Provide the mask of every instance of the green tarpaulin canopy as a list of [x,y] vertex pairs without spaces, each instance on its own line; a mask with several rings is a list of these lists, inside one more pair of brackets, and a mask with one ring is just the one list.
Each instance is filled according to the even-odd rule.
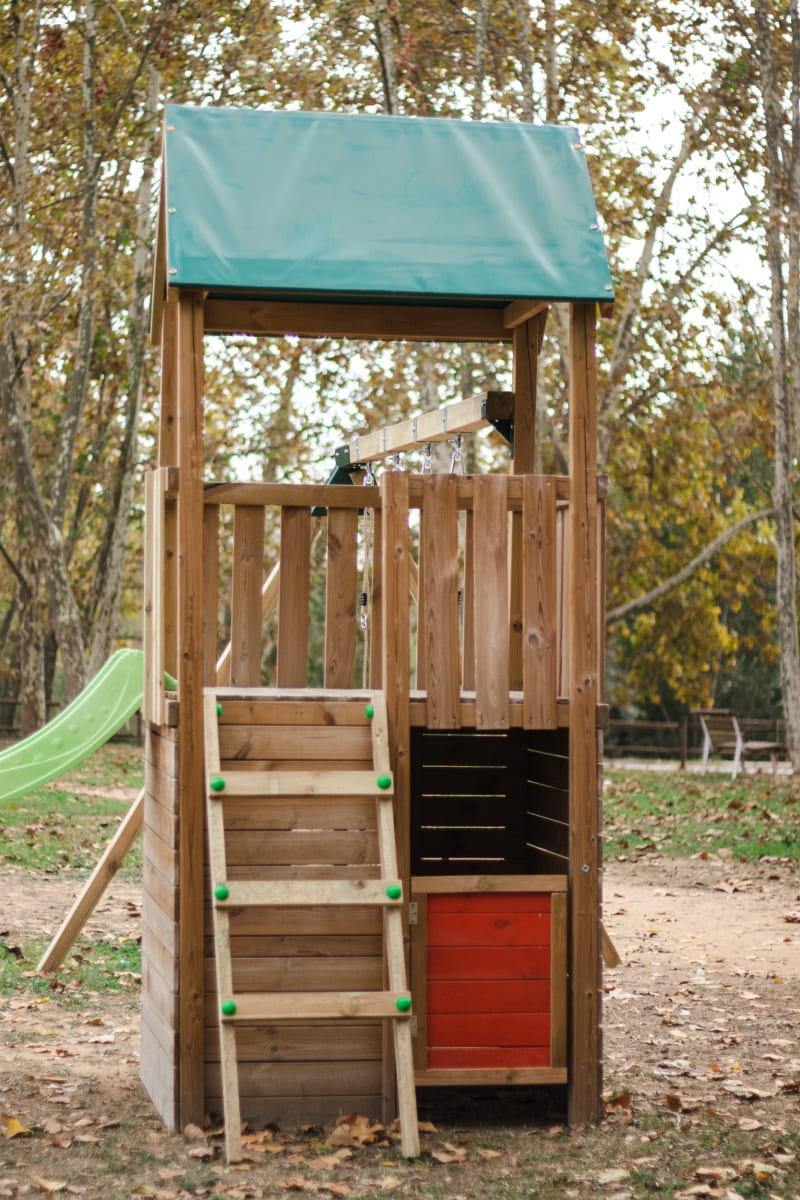
[[167,106],[165,117],[166,284],[280,299],[311,297],[394,298],[418,302],[532,299],[608,301],[614,296],[580,136],[574,127],[320,113]]

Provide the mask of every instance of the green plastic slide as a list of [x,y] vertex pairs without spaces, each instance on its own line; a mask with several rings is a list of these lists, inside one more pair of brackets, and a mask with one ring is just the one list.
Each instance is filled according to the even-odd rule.
[[9,802],[44,785],[73,769],[117,732],[141,705],[143,693],[143,654],[140,650],[122,649],[113,654],[90,683],[63,711],[36,733],[0,752],[0,802]]

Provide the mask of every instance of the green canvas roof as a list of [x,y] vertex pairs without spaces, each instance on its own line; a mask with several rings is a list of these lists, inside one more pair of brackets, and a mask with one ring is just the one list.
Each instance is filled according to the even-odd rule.
[[309,297],[398,298],[416,302],[534,299],[610,300],[614,293],[578,130],[570,127],[323,113],[168,106],[165,115],[165,202],[167,285],[287,299]]

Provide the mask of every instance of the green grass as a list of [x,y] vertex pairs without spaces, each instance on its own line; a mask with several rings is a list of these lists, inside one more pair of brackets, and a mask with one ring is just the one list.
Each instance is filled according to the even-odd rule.
[[741,777],[737,780],[672,773],[612,771],[607,771],[604,795],[605,851],[609,857],[624,858],[655,851],[671,857],[687,857],[703,852],[730,851],[737,860],[756,861],[765,857],[800,859],[800,781],[762,776]]
[[8,996],[17,993],[50,996],[55,992],[65,1000],[79,1006],[89,1002],[94,993],[126,990],[139,985],[141,966],[139,939],[132,936],[118,938],[112,942],[99,941],[89,945],[80,944],[68,956],[62,968],[54,974],[42,978],[33,974],[46,943],[37,939],[14,946],[8,941],[0,941],[0,995]]
[[[82,794],[81,787],[121,787],[140,788],[142,784],[142,753],[140,748],[117,745],[104,748],[64,781],[58,790],[42,789],[8,804],[0,804],[0,863],[51,873],[69,872],[84,873],[93,866],[128,807],[127,801]],[[141,868],[141,852],[137,843],[130,852],[122,869],[124,874],[136,874]]]

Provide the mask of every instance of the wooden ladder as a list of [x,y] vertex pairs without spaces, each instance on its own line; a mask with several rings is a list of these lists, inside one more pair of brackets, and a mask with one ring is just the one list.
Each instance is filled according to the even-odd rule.
[[[211,879],[226,1154],[229,1163],[243,1158],[236,1032],[237,1023],[309,1020],[391,1018],[402,1152],[407,1158],[419,1155],[419,1137],[410,1022],[413,1008],[407,986],[402,924],[402,887],[398,874],[386,704],[383,692],[375,692],[365,708],[371,723],[373,770],[267,771],[221,772],[218,723],[219,707],[213,690],[205,694],[204,720],[209,861]],[[234,993],[230,940],[230,910],[251,907],[313,907],[347,905],[380,907],[383,911],[384,950],[388,991]],[[375,796],[381,878],[286,881],[231,881],[227,879],[224,808],[226,796],[281,800],[311,796],[328,798],[335,805],[337,797]]]

